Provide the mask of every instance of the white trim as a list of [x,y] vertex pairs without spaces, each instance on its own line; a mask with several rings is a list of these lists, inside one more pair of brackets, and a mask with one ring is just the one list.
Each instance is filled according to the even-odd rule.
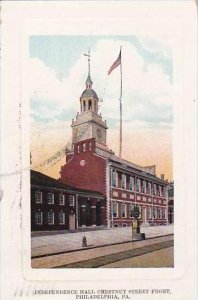
[[[43,194],[42,196],[42,191],[35,191],[35,196],[34,194],[35,198],[34,196],[35,200],[36,205],[37,204],[41,204],[42,202],[42,198]],[[39,195],[40,195],[39,199],[40,197],[39,201],[37,197]]]
[[[121,218],[122,218],[126,219],[127,217],[127,205],[125,204],[121,204]],[[124,217],[123,214],[123,210],[122,212],[123,205],[125,207],[124,212]]]
[[[59,216],[58,214],[59,220],[59,225],[65,225],[65,212],[59,212]],[[60,222],[60,214],[62,214],[63,218],[63,222]]]
[[[121,174],[121,188],[125,190],[126,190],[126,180],[127,182],[126,178],[126,174]],[[124,180],[123,181],[123,179],[124,179]]]
[[145,195],[145,194],[149,196],[149,197],[153,196],[163,199],[161,200],[165,200],[168,199],[162,196],[161,197],[156,195],[146,193],[138,192],[137,190],[131,191],[133,190],[125,189],[123,189],[118,187],[111,186],[110,188],[113,189],[117,189],[123,191],[124,190],[126,192],[130,192],[128,193],[132,194],[132,191],[135,196],[135,194]]
[[[35,219],[35,225],[42,225],[43,223],[43,212],[41,211],[35,211],[34,217]],[[36,218],[36,214],[40,214],[41,218],[41,222],[36,222],[37,219],[38,221],[38,218]]]
[[[114,170],[112,168],[111,177],[111,187],[113,188],[117,188],[118,186],[118,173]],[[115,185],[114,187],[113,183],[115,179]],[[114,180],[114,176],[115,174],[115,178]]]
[[69,206],[73,206],[71,207],[75,206],[75,196],[74,195],[70,195],[68,196],[69,202]]
[[129,207],[129,214],[128,214],[130,219],[134,218],[133,217],[132,215],[131,217],[131,215],[133,211],[133,207],[134,209],[135,204],[130,204]]
[[[114,202],[112,202],[112,213],[113,219],[119,218],[119,212],[118,207],[118,203]],[[116,205],[116,213],[115,211],[116,215],[117,216],[114,216],[114,205]]]
[[[64,206],[65,204],[65,195],[63,193],[59,193],[59,205]],[[60,199],[60,197],[61,196],[64,198]]]
[[[53,205],[54,203],[54,193],[50,192],[48,192],[47,195],[47,204]],[[50,198],[49,200],[49,196],[52,196],[51,200]]]
[[[47,214],[47,224],[50,225],[54,225],[54,212],[52,211],[48,211]],[[49,222],[49,214],[52,214],[52,222]]]
[[[128,188],[130,189],[128,189],[131,193],[131,191],[135,191],[135,180],[134,176],[129,176],[129,188],[131,184],[132,183],[132,189]],[[132,182],[131,181],[132,179]]]
[[112,204],[110,195],[111,191],[110,187],[112,178],[112,169],[110,167],[109,162],[110,161],[106,160],[106,175],[105,173],[106,181],[106,217],[107,227],[109,228],[111,227],[111,223],[113,224],[112,210],[111,207]]
[[111,198],[111,200],[117,202],[115,201],[123,203],[127,203],[131,204],[133,202],[130,200],[121,200],[116,198],[115,200],[115,198]]

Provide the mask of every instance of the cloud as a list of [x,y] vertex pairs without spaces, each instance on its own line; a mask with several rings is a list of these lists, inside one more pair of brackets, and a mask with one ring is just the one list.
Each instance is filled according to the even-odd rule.
[[[150,163],[147,157],[150,147],[155,150],[155,143],[148,140],[158,141],[157,136],[153,136],[150,131],[148,132],[146,142],[143,143],[146,130],[152,130],[164,135],[164,139],[159,139],[165,146],[170,144],[170,134],[166,135],[166,130],[169,134],[172,125],[173,117],[172,107],[174,99],[172,93],[172,85],[167,74],[160,63],[149,63],[133,44],[125,40],[116,40],[110,38],[99,40],[91,50],[91,76],[94,83],[93,88],[102,100],[100,110],[105,121],[106,118],[109,129],[107,134],[109,147],[117,152],[118,146],[119,108],[120,84],[120,72],[119,67],[108,76],[107,71],[118,56],[120,47],[122,45],[123,96],[123,150],[123,154],[127,158],[138,163],[145,162],[145,164]],[[29,59],[29,68],[28,85],[31,102],[32,134],[31,144],[35,165],[51,155],[66,144],[71,138],[71,121],[80,109],[79,100],[82,93],[85,88],[85,83],[87,75],[87,59],[81,54],[67,73],[67,77],[60,78],[55,70],[37,58],[33,58]],[[140,39],[140,42],[151,51],[165,49],[163,55],[168,57],[167,47],[163,48],[161,42],[154,44],[147,40]],[[164,148],[161,146],[161,153],[166,159],[167,164],[171,165],[170,159],[171,155],[166,156]],[[128,154],[126,145],[129,140],[134,145],[132,150]],[[156,161],[153,153],[151,156],[152,163]],[[140,150],[145,144],[145,150],[140,154]],[[161,165],[160,170],[163,166],[158,156],[157,161]],[[40,149],[42,149],[42,156]]]
[[[126,41],[109,39],[103,39],[97,42],[92,52],[91,73],[94,84],[93,88],[97,91],[99,97],[103,97],[103,101],[101,110],[105,118],[109,117],[116,120],[119,116],[119,105],[118,101],[120,90],[120,75],[119,68],[116,69],[107,77],[107,71],[119,54],[119,48],[122,43],[123,92],[123,105],[126,111],[125,115],[126,119],[133,117],[142,119],[142,115],[149,111],[149,107],[161,107],[165,111],[172,111],[171,85],[168,76],[163,71],[160,65],[152,64],[145,64],[144,60],[132,43]],[[84,86],[87,74],[87,63],[86,59],[82,54],[70,69],[67,77],[61,80],[57,76],[57,72],[51,68],[47,67],[43,62],[36,58],[30,59],[29,70],[29,88],[32,101],[32,109],[33,117],[38,120],[50,121],[55,118],[60,119],[65,110],[66,120],[72,119],[74,112],[79,111],[79,99],[81,94],[85,87]],[[154,109],[155,113],[159,112],[159,109]],[[160,122],[160,114],[159,116],[159,124]]]

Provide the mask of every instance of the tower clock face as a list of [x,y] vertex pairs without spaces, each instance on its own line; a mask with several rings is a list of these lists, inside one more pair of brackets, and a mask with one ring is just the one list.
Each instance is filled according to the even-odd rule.
[[98,127],[97,131],[97,135],[98,139],[101,139],[102,137],[102,133],[100,129]]
[[82,127],[78,130],[77,135],[78,140],[79,139],[83,137],[87,129],[86,127]]

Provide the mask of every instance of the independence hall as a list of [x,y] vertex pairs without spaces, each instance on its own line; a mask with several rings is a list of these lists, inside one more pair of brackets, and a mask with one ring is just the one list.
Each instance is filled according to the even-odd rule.
[[[71,149],[66,149],[66,164],[60,168],[60,178],[56,180],[48,177],[46,185],[45,178],[40,178],[40,182],[35,182],[35,177],[41,177],[41,175],[34,173],[32,179],[32,230],[77,229],[88,227],[104,226],[109,227],[124,227],[131,226],[133,217],[132,214],[134,206],[138,206],[140,212],[139,219],[142,225],[164,225],[168,223],[168,206],[167,195],[168,183],[162,174],[160,178],[156,176],[155,170],[155,166],[140,166],[116,156],[112,150],[108,148],[106,141],[107,131],[107,123],[98,112],[98,107],[99,99],[96,93],[92,88],[93,83],[89,71],[84,90],[80,98],[80,111],[72,121],[72,145]],[[42,203],[38,203],[38,198],[41,192],[44,196]],[[61,201],[65,204],[60,205]]]

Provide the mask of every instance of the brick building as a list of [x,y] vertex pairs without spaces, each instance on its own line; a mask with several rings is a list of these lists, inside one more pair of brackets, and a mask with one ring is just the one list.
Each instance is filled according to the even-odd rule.
[[103,221],[105,218],[106,213],[105,198],[101,193],[82,189],[74,188],[44,174],[32,170],[31,173],[31,231],[46,230],[73,230],[81,228],[79,227],[92,226],[92,227],[105,225]]
[[[98,114],[98,105],[99,99],[96,93],[92,88],[93,83],[89,71],[86,83],[86,88],[80,98],[80,111],[72,121],[72,149],[66,149],[66,164],[61,167],[60,176],[61,181],[77,188],[96,191],[105,196],[105,215],[103,221],[108,227],[130,226],[132,219],[132,212],[134,205],[138,205],[141,213],[139,218],[142,224],[149,225],[167,224],[168,213],[167,190],[168,183],[162,174],[161,178],[157,177],[155,171],[155,166],[142,167],[120,158],[106,145],[107,125],[106,121],[103,121],[101,114]],[[88,205],[87,200],[80,208],[79,206],[79,211],[83,210],[84,206]]]
[[168,187],[168,222],[169,224],[173,224],[174,222],[174,182],[170,182],[170,185]]

